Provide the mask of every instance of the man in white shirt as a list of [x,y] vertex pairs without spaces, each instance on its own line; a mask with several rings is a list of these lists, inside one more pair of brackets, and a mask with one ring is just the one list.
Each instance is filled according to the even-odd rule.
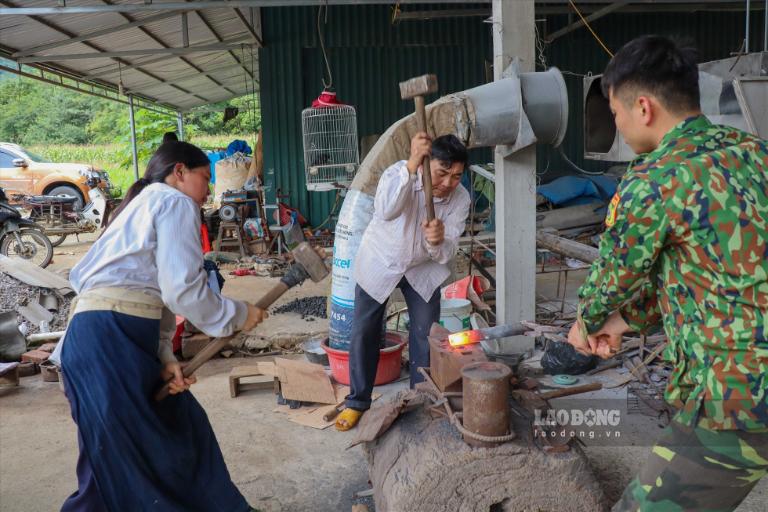
[[[429,350],[427,338],[431,325],[440,318],[440,286],[450,274],[447,264],[455,256],[459,238],[464,230],[470,204],[469,192],[459,185],[467,160],[467,149],[454,135],[444,135],[431,141],[425,133],[419,133],[412,138],[410,159],[396,163],[384,171],[379,181],[375,198],[373,217],[364,234],[356,257],[354,275],[357,284],[355,292],[355,313],[350,342],[350,369],[351,391],[346,400],[346,408],[339,416],[335,426],[340,430],[348,430],[356,425],[362,413],[370,407],[372,390],[385,330],[384,320],[387,300],[396,287],[400,288],[407,303],[410,322],[409,339],[410,380],[412,387],[422,379],[415,369],[429,366]],[[421,162],[430,155],[435,219],[427,224]]]

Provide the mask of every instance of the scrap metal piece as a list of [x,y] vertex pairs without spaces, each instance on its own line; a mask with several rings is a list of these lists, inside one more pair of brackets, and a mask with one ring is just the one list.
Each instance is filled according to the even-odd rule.
[[0,358],[5,360],[18,361],[27,350],[25,338],[19,330],[17,323],[17,315],[15,311],[9,311],[0,313]]
[[35,325],[39,325],[43,322],[50,323],[53,319],[53,314],[38,303],[32,301],[25,306],[19,306],[16,311],[27,319],[27,320]]
[[37,301],[42,307],[51,312],[58,311],[59,301],[55,294],[51,293],[47,293],[43,290],[40,290]]

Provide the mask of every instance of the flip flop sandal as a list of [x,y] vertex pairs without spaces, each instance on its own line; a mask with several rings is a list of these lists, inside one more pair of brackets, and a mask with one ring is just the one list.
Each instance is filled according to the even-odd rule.
[[349,408],[348,408],[340,412],[335,422],[335,426],[338,431],[347,431],[355,427],[358,423],[364,412]]

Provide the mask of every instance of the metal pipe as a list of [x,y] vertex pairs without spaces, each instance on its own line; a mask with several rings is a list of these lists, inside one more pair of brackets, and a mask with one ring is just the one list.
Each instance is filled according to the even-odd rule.
[[136,140],[135,120],[134,115],[134,110],[133,95],[128,95],[129,113],[129,118],[131,141],[133,164],[135,181],[138,181],[139,177],[138,168],[138,160]]
[[59,339],[65,334],[65,331],[53,331],[55,332],[40,333],[28,335],[26,338],[27,342],[33,343],[50,340]]
[[744,47],[745,47],[744,53],[747,54],[749,53],[750,28],[750,0],[746,0],[746,4],[745,27],[745,43]]
[[177,120],[178,132],[179,140],[183,141],[184,139],[184,128],[183,115],[181,111],[177,112]]

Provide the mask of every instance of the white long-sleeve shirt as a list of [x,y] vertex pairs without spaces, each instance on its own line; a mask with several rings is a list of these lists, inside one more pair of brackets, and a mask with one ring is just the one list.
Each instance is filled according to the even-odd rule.
[[361,244],[355,259],[354,277],[357,284],[371,297],[383,305],[404,275],[417,293],[426,301],[450,274],[447,264],[455,254],[458,246],[458,239],[464,230],[470,204],[470,194],[460,185],[447,198],[434,198],[435,216],[444,222],[445,234],[443,243],[435,246],[428,243],[423,235],[422,222],[426,220],[425,200],[420,171],[415,175],[409,174],[405,161],[400,161],[385,170],[379,181],[374,202],[373,218],[363,234]]
[[223,297],[209,288],[204,270],[200,241],[201,220],[199,207],[190,197],[164,183],[155,183],[148,186],[125,208],[70,273],[70,280],[75,291],[79,294],[90,289],[116,287],[142,291],[159,298],[171,312],[183,316],[199,329],[210,336],[228,336],[243,325],[247,318],[247,304]]

